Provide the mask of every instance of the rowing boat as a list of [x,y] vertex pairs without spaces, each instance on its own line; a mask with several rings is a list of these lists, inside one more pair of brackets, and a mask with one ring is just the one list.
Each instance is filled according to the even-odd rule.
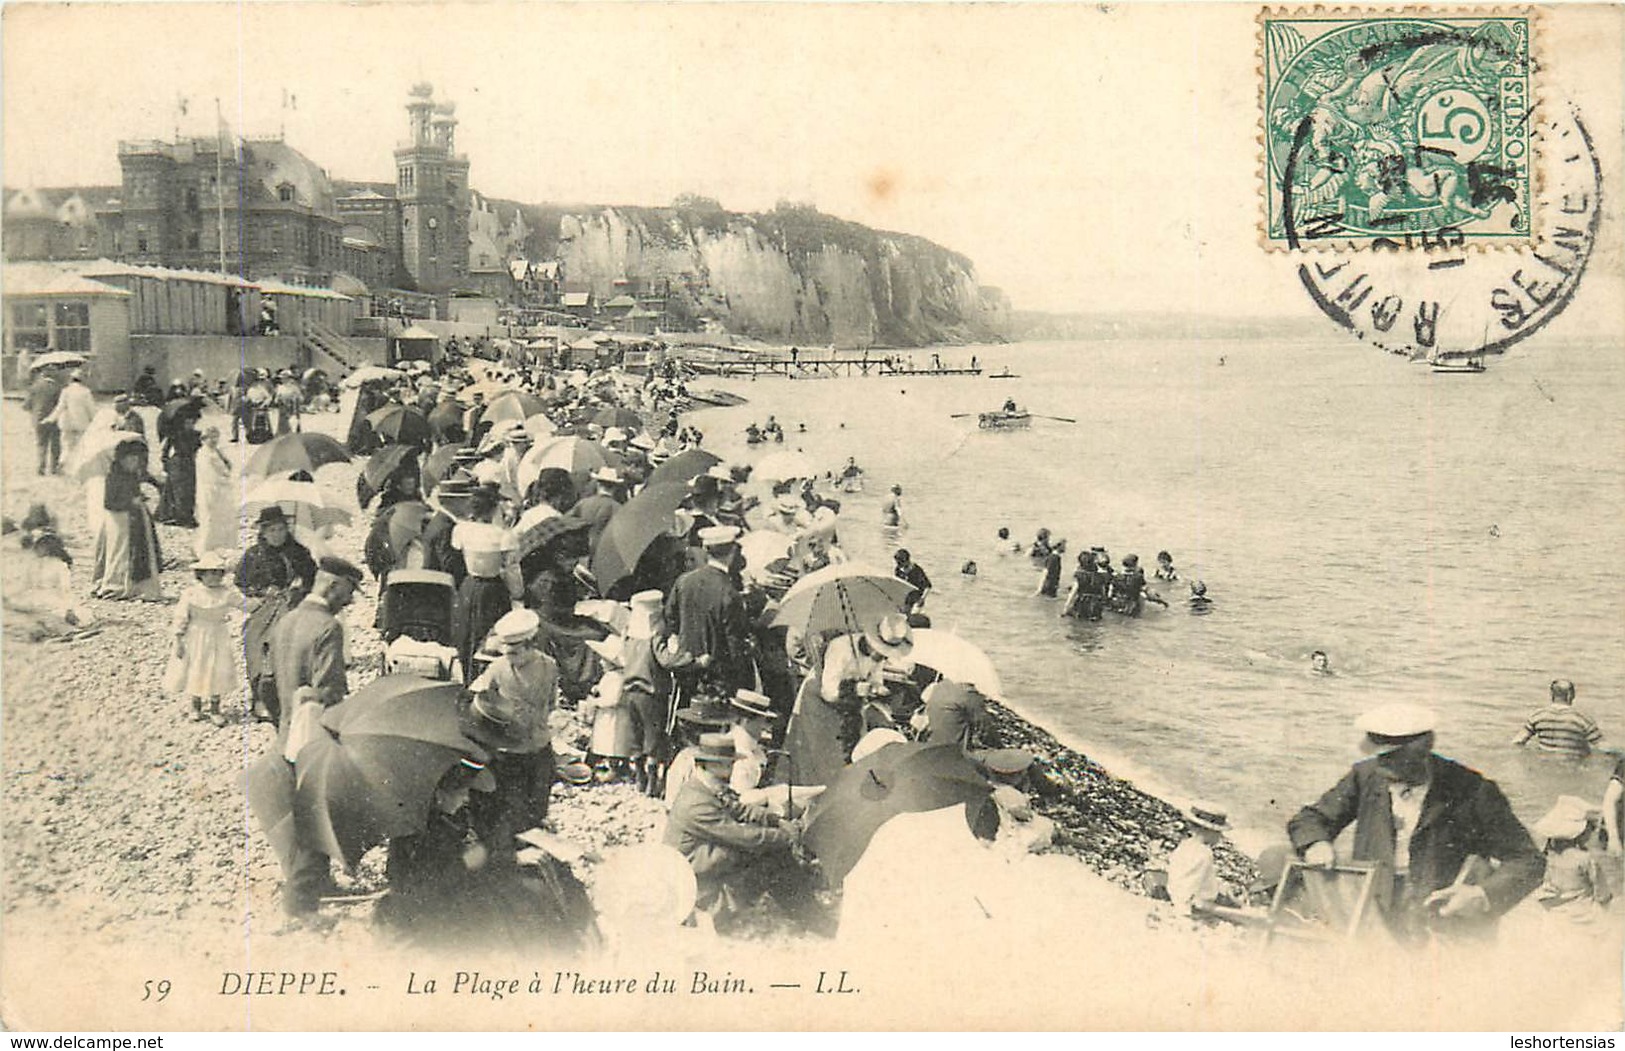
[[978,414],[978,420],[979,428],[987,430],[1010,430],[1027,428],[1031,425],[1032,415],[1026,412],[986,412]]

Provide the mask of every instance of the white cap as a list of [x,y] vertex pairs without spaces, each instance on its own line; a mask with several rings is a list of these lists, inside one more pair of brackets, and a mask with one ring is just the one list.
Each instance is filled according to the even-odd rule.
[[716,525],[700,529],[698,536],[701,544],[707,548],[725,545],[735,542],[740,535],[740,531],[737,527],[724,525]]
[[1356,722],[1357,728],[1369,736],[1386,739],[1399,739],[1413,737],[1432,731],[1436,725],[1436,715],[1431,709],[1404,702],[1396,702],[1373,709],[1363,714]]
[[500,643],[509,645],[528,641],[538,634],[540,626],[540,620],[537,613],[529,609],[512,610],[497,620],[492,629],[492,633]]

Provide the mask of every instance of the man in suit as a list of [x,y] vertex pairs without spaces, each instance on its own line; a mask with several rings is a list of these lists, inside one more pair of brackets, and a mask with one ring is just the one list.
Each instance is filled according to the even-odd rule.
[[[1377,888],[1376,899],[1390,927],[1403,940],[1422,940],[1430,931],[1450,938],[1493,933],[1498,918],[1538,886],[1544,871],[1544,858],[1496,784],[1463,765],[1433,753],[1435,716],[1429,709],[1402,703],[1387,705],[1367,713],[1358,722],[1369,757],[1357,763],[1337,785],[1289,821],[1287,831],[1293,846],[1308,864],[1330,867],[1337,862],[1333,841],[1351,823],[1355,825],[1351,859],[1357,863],[1377,863],[1391,868],[1393,884]],[[1476,880],[1469,858],[1500,864]]]
[[750,907],[765,893],[771,895],[790,917],[810,930],[827,933],[831,928],[814,895],[810,875],[799,865],[791,849],[800,839],[801,828],[795,821],[782,821],[764,809],[744,806],[728,784],[738,753],[729,733],[704,733],[693,753],[694,772],[676,792],[663,841],[681,852],[694,870],[698,887],[696,909],[713,915],[724,927],[739,912]]
[[706,686],[723,697],[731,697],[740,688],[755,687],[749,642],[749,627],[743,602],[730,572],[738,548],[739,529],[731,526],[714,526],[701,529],[699,538],[706,552],[706,563],[679,576],[666,602],[666,622],[678,639],[680,651],[690,654],[694,661],[675,675],[685,697],[691,696],[695,690]]
[[[345,666],[344,631],[338,616],[350,603],[362,577],[361,570],[343,558],[330,556],[320,559],[312,588],[299,604],[280,618],[272,632],[270,655],[281,709],[276,746],[288,762],[288,778],[292,782],[297,774],[291,752],[296,753],[299,742],[291,739],[295,724],[319,717],[320,711],[301,707],[329,708],[343,700],[348,690]],[[283,908],[294,921],[314,919],[322,892],[329,888],[331,875],[327,856],[299,841],[297,837],[284,865]]]
[[595,552],[599,538],[621,505],[619,497],[625,482],[616,468],[606,466],[593,471],[590,476],[595,484],[595,491],[576,502],[570,511],[571,515],[588,523],[588,538],[589,550]]
[[54,416],[63,388],[50,367],[37,369],[25,400],[25,407],[30,411],[35,428],[38,457],[38,475],[60,474],[61,441],[59,428]]

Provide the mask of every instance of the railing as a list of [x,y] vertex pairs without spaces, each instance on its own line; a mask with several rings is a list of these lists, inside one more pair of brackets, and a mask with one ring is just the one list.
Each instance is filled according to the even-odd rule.
[[344,337],[322,324],[307,320],[300,335],[300,342],[314,357],[319,356],[333,362],[344,374],[357,369],[363,362],[357,349]]

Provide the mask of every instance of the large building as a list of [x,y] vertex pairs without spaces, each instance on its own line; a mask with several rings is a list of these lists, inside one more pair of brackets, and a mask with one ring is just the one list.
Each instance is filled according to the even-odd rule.
[[246,139],[238,143],[211,137],[172,142],[126,141],[118,145],[123,178],[122,197],[101,214],[102,244],[108,256],[130,263],[194,269],[219,269],[223,257],[226,269],[247,278],[276,278],[303,285],[326,286],[342,268],[342,236],[330,180],[322,168],[279,139]]

